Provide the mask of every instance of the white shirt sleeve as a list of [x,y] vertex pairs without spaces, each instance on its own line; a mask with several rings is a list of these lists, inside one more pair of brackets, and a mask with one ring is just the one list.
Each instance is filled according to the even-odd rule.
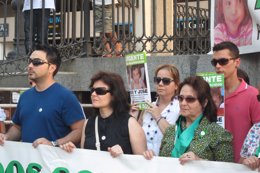
[[1,107],[0,110],[0,121],[5,121],[6,119],[6,115],[3,109]]
[[[45,0],[44,2],[46,3],[44,4],[46,9],[55,9],[55,4],[54,0]],[[43,0],[33,0],[33,9],[41,9],[42,7]],[[30,0],[24,0],[23,11],[30,10],[31,4]]]

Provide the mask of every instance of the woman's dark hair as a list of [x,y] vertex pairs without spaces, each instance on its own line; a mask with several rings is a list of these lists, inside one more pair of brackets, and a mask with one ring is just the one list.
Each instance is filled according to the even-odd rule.
[[[197,97],[202,107],[203,109],[204,107],[203,114],[210,122],[216,122],[217,120],[217,109],[215,104],[212,98],[211,93],[210,87],[208,83],[202,77],[198,76],[193,76],[185,79],[184,80],[180,85],[179,88],[179,92],[178,92],[179,94],[181,90],[184,85],[188,85],[191,86],[196,93],[197,95]],[[207,102],[206,106],[204,106],[206,102]]]
[[248,75],[245,71],[240,68],[237,68],[237,75],[238,77],[243,79],[247,84],[250,84],[250,79]]
[[[121,76],[115,73],[100,71],[91,78],[91,82],[89,87],[92,88],[95,82],[97,81],[101,81],[108,85],[110,92],[112,96],[112,100],[110,104],[116,117],[124,114],[121,113],[129,112],[130,108],[130,106],[128,102],[128,94],[125,88],[123,80]],[[99,113],[99,109],[95,109],[96,112]]]

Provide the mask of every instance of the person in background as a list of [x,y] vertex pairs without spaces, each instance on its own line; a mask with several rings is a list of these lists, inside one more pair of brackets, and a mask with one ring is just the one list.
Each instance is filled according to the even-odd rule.
[[30,80],[29,81],[29,85],[30,87],[34,87],[36,84],[34,81]]
[[[201,76],[193,76],[185,79],[180,85],[178,98],[180,106],[180,115],[175,125],[167,128],[163,138],[159,156],[179,158],[181,164],[184,164],[189,161],[196,160],[202,160],[233,162],[232,135],[227,131],[216,123],[217,119],[217,109],[210,93],[210,86]],[[150,159],[154,156],[150,149],[143,154],[146,159]]]
[[237,74],[238,78],[242,78],[249,86],[250,84],[250,79],[248,75],[245,71],[240,68],[237,68]]
[[[30,53],[36,44],[48,45],[48,21],[50,16],[51,10],[55,10],[55,1],[53,0],[32,0],[34,1],[28,0],[24,0],[23,8],[24,20],[24,26],[25,38],[24,43],[25,41],[25,46],[26,54]],[[32,32],[30,32],[31,19],[30,21],[30,19],[32,13],[32,24],[33,22],[32,28]],[[30,45],[30,39],[32,39],[32,45]],[[32,35],[29,34],[32,33]],[[31,4],[32,1],[32,6]]]
[[113,13],[112,9],[113,5],[111,0],[104,0],[104,4],[103,5],[101,0],[101,2],[95,1],[94,8],[95,32],[99,33],[102,38],[102,43],[99,45],[103,45],[105,49],[101,48],[104,52],[102,56],[105,57],[109,57],[107,58],[113,57],[113,53],[116,57],[119,57],[123,55],[121,54],[122,48],[122,44],[118,41],[117,40],[117,33],[113,31],[113,26],[114,24],[112,20]]
[[61,64],[61,58],[57,49],[45,45],[43,46],[38,45],[28,59],[28,78],[35,83],[35,86],[27,90],[21,94],[17,107],[12,119],[13,125],[6,134],[0,134],[0,145],[3,145],[5,140],[27,142],[31,143],[35,148],[40,144],[55,146],[71,141],[76,144],[80,142],[80,138],[84,121],[84,116],[80,105],[75,95],[70,91],[55,81],[54,77],[57,73]]
[[[91,78],[90,88],[92,104],[95,110],[95,116],[89,118],[84,125],[81,140],[81,148],[95,150],[108,151],[114,158],[122,154],[142,154],[147,149],[146,144],[145,136],[143,131],[141,127],[138,123],[135,118],[131,117],[129,113],[130,106],[128,102],[128,95],[124,86],[124,82],[120,75],[114,73],[106,72],[99,72]],[[71,152],[75,146],[73,143],[69,142],[60,146],[60,147],[66,151]]]
[[6,129],[5,130],[5,125],[4,120],[5,122],[6,118],[5,110],[0,107],[0,133],[5,133]]
[[[241,157],[239,162],[251,168],[251,169],[255,169],[258,168],[259,173],[260,171],[260,123],[255,123],[251,128],[248,133],[242,147],[240,154]],[[260,103],[260,84],[258,87],[258,93],[257,98]]]
[[254,170],[254,169],[258,168],[258,171],[260,171],[260,123],[255,123],[251,128],[248,133],[242,147],[240,154],[241,158],[240,158],[239,162],[249,167]]
[[257,99],[258,91],[257,89],[247,84],[242,78],[238,78],[237,71],[240,64],[239,51],[238,47],[234,43],[230,42],[221,42],[213,47],[213,59],[210,61],[215,68],[216,73],[220,74],[224,74],[224,80],[225,96],[224,100],[225,106],[225,128],[230,131],[233,136],[233,147],[235,158],[235,162],[239,162],[241,149],[246,136],[250,128],[255,124],[260,122],[260,104]]
[[222,108],[223,106],[223,97],[221,93],[221,88],[219,87],[213,87],[215,88],[211,88],[211,92],[212,98],[217,108]]
[[[178,69],[174,66],[169,64],[164,64],[157,67],[154,78],[155,88],[158,96],[156,101],[150,104],[149,108],[142,112],[139,121],[143,128],[146,136],[148,149],[152,150],[156,156],[158,155],[162,139],[166,129],[171,125],[175,124],[176,120],[178,119],[180,107],[179,109],[179,103],[176,96],[177,90],[180,82],[180,78]],[[137,112],[135,107],[132,107],[132,115],[137,118]]]

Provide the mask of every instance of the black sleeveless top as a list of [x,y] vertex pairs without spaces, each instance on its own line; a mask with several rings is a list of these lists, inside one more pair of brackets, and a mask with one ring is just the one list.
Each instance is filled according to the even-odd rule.
[[[117,117],[113,114],[110,116],[106,118],[98,117],[98,128],[100,144],[101,151],[107,151],[108,147],[111,147],[117,144],[120,145],[125,155],[126,154],[133,154],[130,142],[129,132],[128,125],[128,121],[130,117],[129,113],[125,113],[125,115],[121,115]],[[95,116],[89,118],[85,130],[85,140],[84,147],[85,149],[89,149],[96,150],[96,147],[95,142],[96,144],[95,135]]]

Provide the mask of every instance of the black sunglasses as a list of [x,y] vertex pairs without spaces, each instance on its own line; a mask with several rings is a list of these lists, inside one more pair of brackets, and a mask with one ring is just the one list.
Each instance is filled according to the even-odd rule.
[[217,63],[222,66],[227,65],[230,60],[237,59],[235,58],[228,58],[230,59],[226,58],[221,58],[219,59],[213,59],[212,58],[211,63],[215,68],[217,64]]
[[184,100],[188,103],[194,103],[197,99],[197,98],[190,96],[185,97],[181,95],[179,95],[178,98],[179,102],[183,102]]
[[173,81],[175,80],[169,78],[163,77],[165,78],[158,77],[154,77],[154,83],[159,84],[162,80],[163,85],[168,85]]
[[37,58],[31,59],[32,58],[28,58],[28,66],[31,62],[33,65],[34,66],[39,66],[45,64],[51,64],[47,62],[46,62],[41,59]]
[[91,88],[90,91],[91,94],[95,91],[96,94],[99,95],[104,95],[108,93],[109,92],[111,91],[109,90],[108,90],[104,87],[100,87],[96,88]]

